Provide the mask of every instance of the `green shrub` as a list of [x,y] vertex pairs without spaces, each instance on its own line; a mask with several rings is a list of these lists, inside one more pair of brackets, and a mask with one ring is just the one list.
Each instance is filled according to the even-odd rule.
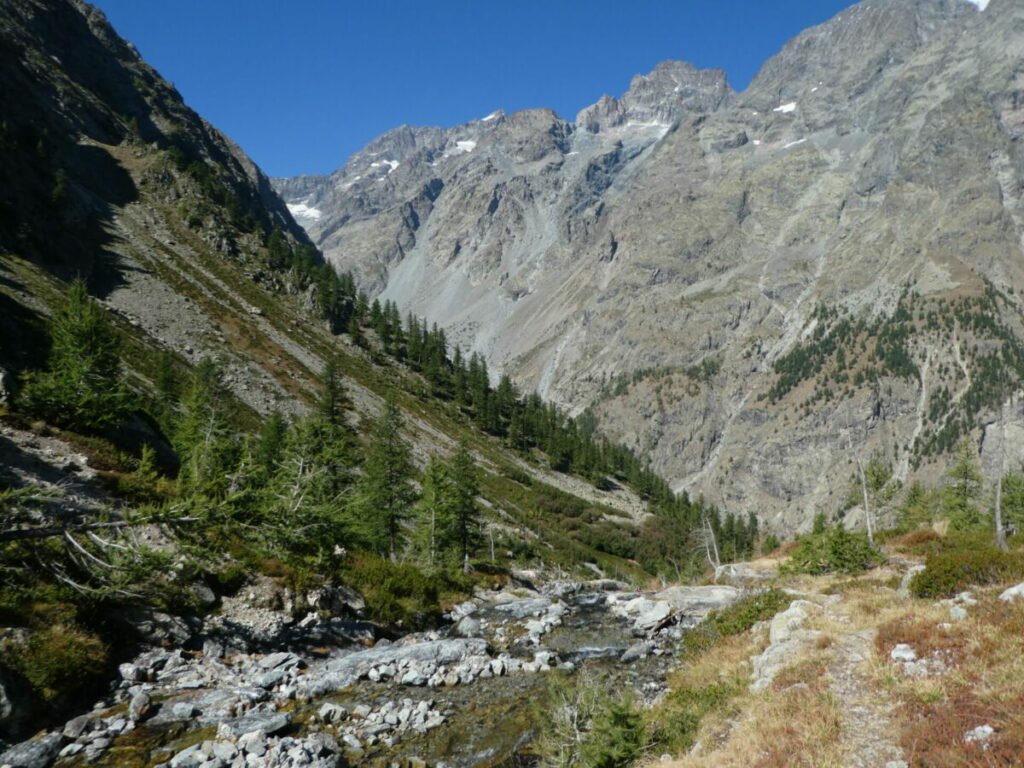
[[472,579],[458,571],[425,571],[409,563],[394,563],[384,558],[368,554],[363,554],[353,558],[346,566],[342,574],[344,580],[363,595],[370,613],[379,620],[413,628],[420,628],[434,623],[441,619],[443,601],[454,602],[472,593]]
[[710,712],[725,707],[732,698],[742,692],[744,686],[738,685],[733,679],[699,687],[681,687],[671,692],[659,710],[652,729],[651,740],[658,746],[659,750],[677,754],[685,753],[693,747],[702,719]]
[[1024,551],[1006,552],[990,547],[971,551],[929,554],[926,559],[925,570],[915,575],[909,586],[911,593],[919,597],[931,598],[948,597],[975,585],[981,586],[1024,579]]
[[721,610],[710,613],[706,619],[690,631],[685,634],[680,645],[680,656],[692,657],[705,653],[715,646],[720,639],[742,633],[750,628],[759,621],[769,619],[788,606],[792,598],[780,590],[773,588],[744,598]]
[[883,558],[879,550],[868,541],[866,535],[847,531],[842,525],[837,525],[817,533],[811,533],[800,538],[790,560],[783,567],[784,572],[797,573],[819,574],[831,572],[846,573],[857,573],[881,562]]
[[532,709],[537,728],[537,738],[530,744],[539,768],[624,768],[635,763],[642,755],[646,742],[646,728],[642,714],[628,695],[615,697],[606,692],[606,680],[595,679],[585,673],[569,678],[554,676],[548,679],[546,694],[533,701]]
[[24,644],[10,643],[4,646],[0,654],[5,665],[21,674],[44,701],[53,702],[60,697],[76,695],[93,683],[97,676],[103,672],[107,663],[107,649],[99,638],[75,625],[58,622],[33,631]]
[[640,758],[643,749],[645,736],[643,718],[630,698],[606,699],[599,708],[593,720],[589,731],[581,746],[581,765],[587,768],[625,768]]
[[132,398],[123,380],[118,352],[119,339],[107,321],[103,310],[90,299],[84,282],[77,280],[70,285],[63,305],[55,310],[48,324],[51,345],[47,370],[25,374],[20,400],[21,405],[27,412],[63,427],[88,430],[99,430],[117,425],[132,406]]

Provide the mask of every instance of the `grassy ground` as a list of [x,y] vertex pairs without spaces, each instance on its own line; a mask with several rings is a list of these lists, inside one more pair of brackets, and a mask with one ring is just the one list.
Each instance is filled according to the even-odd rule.
[[[761,694],[750,691],[751,657],[762,652],[768,643],[766,625],[720,641],[711,650],[681,667],[671,681],[671,692],[653,713],[676,729],[670,760],[654,754],[656,764],[673,768],[695,768],[699,766],[812,767],[875,765],[870,755],[897,755],[911,766],[1019,766],[1024,752],[1024,601],[1009,603],[997,599],[1000,592],[1020,578],[974,588],[963,606],[968,615],[958,620],[951,616],[952,601],[900,596],[896,588],[909,563],[922,560],[924,546],[958,550],[955,543],[921,535],[908,543],[894,542],[907,562],[873,569],[855,577],[797,576],[777,580],[776,586],[801,592],[824,606],[809,618],[805,628],[821,632],[816,641],[788,660],[785,670]],[[893,648],[902,642],[913,648],[919,662],[908,666],[891,658]],[[973,742],[967,734],[986,724],[995,731],[988,739]],[[680,701],[689,702],[689,719],[667,717]]]

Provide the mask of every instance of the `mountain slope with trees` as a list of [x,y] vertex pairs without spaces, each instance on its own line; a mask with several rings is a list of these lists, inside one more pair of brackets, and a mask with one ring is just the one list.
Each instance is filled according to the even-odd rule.
[[18,701],[17,714],[0,718],[6,738],[79,705],[137,644],[139,627],[164,626],[178,644],[189,637],[188,618],[206,614],[246,585],[271,584],[279,594],[305,593],[313,587],[356,591],[380,631],[430,625],[480,583],[500,583],[520,566],[643,581],[659,573],[700,573],[706,555],[690,534],[711,527],[737,555],[756,546],[757,528],[674,494],[640,457],[595,435],[585,419],[574,419],[534,395],[521,395],[506,377],[493,384],[483,360],[451,346],[441,330],[357,291],[353,280],[327,265],[249,159],[190,109],[93,8],[77,0],[0,0],[0,164],[6,181],[0,196],[0,437],[1,613],[8,631],[0,649],[0,686]]

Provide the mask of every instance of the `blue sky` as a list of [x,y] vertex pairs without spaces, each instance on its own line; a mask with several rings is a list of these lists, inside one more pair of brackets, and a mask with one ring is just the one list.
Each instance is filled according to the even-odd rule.
[[567,119],[605,93],[621,95],[633,74],[650,71],[661,59],[682,59],[703,67],[725,68],[733,88],[743,89],[764,61],[801,30],[827,19],[851,4],[851,0],[515,0],[363,0],[98,0],[93,0],[107,15],[119,33],[137,46],[143,56],[180,90],[189,105],[235,140],[270,175],[331,172],[377,135],[399,124],[452,126],[503,109],[551,107]]

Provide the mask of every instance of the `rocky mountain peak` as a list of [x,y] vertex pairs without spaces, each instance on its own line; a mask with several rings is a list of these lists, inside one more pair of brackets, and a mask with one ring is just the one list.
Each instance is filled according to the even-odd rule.
[[680,61],[663,61],[648,75],[639,74],[633,77],[629,90],[619,99],[605,95],[596,103],[582,110],[576,117],[577,126],[592,133],[632,123],[669,125],[684,114],[694,112],[703,113],[715,111],[732,91],[728,84],[725,72],[720,69],[701,70],[689,63]]
[[843,102],[862,94],[884,80],[886,72],[905,63],[919,48],[977,15],[977,9],[967,0],[864,0],[821,24],[803,31],[784,46],[781,52],[767,61],[742,96],[743,102],[765,109],[798,101],[800,95],[811,91],[837,89],[837,94]]

